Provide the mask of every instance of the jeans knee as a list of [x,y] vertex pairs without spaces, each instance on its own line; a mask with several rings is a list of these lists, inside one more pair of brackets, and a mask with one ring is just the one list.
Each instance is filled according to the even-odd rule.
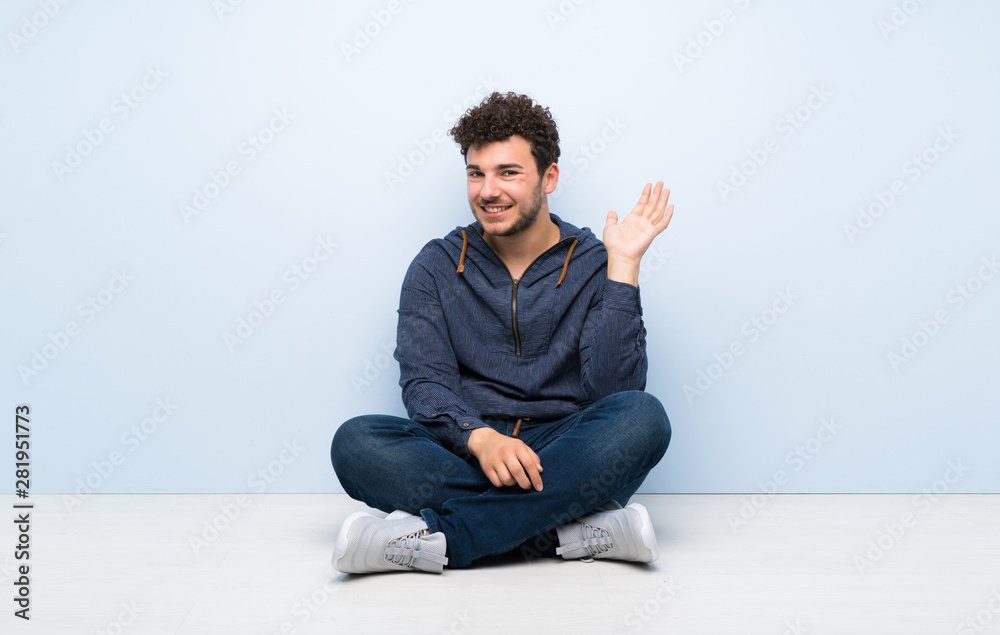
[[662,449],[661,454],[665,453],[670,443],[672,432],[671,424],[665,410],[663,410],[661,405],[661,414],[662,418],[657,419],[658,428],[657,429],[656,440]]
[[360,455],[358,449],[364,445],[363,439],[367,436],[369,425],[368,416],[359,416],[348,420],[339,426],[334,435],[331,445],[331,462],[335,471],[339,474],[342,468],[346,467],[348,461]]
[[655,396],[643,391],[628,391],[620,394],[628,401],[629,415],[631,422],[630,428],[637,438],[636,440],[652,448],[659,448],[661,457],[669,445],[671,437],[671,427],[669,419],[662,404]]

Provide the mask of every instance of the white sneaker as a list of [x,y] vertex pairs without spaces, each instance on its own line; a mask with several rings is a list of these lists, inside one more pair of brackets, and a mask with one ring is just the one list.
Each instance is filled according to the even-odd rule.
[[395,510],[386,516],[384,520],[391,520],[395,519],[411,517],[415,517],[414,515],[404,511],[405,510]]
[[380,519],[366,512],[357,512],[347,518],[341,528],[337,541],[332,563],[335,569],[343,573],[369,573],[389,571],[410,571],[417,570],[440,573],[447,562],[445,536],[442,532],[430,533],[423,518],[402,512],[406,517]]
[[655,561],[659,555],[651,520],[645,507],[637,503],[633,503],[624,508],[611,509],[619,505],[607,505],[599,510],[556,528],[560,545],[555,552],[566,559],[603,558],[649,563]]

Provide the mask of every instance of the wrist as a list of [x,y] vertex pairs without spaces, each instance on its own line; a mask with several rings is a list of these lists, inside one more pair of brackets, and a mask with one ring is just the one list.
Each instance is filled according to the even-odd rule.
[[608,279],[632,285],[638,287],[639,261],[620,256],[614,256],[609,254],[608,260],[607,271]]
[[467,442],[467,449],[470,454],[478,458],[478,451],[489,436],[491,432],[496,432],[488,427],[479,427],[470,432]]

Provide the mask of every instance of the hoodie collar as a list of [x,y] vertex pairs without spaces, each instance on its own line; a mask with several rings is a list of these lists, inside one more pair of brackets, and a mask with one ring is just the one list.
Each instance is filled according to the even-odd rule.
[[[481,224],[478,220],[461,229],[462,245],[458,266],[456,273],[463,273],[466,254],[471,239],[475,249],[506,271],[506,266],[495,252],[483,238]],[[570,246],[562,265],[562,270],[555,286],[560,286],[566,277],[571,257],[581,238],[585,238],[585,232],[563,221],[556,215],[549,212],[550,219],[558,226],[560,233],[560,238],[554,246],[539,256],[536,260],[543,257],[553,249],[565,242],[569,242]],[[470,237],[471,230],[475,233]]]

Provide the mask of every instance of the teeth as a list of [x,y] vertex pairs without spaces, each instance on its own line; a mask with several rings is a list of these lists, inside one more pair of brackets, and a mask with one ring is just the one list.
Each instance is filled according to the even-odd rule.
[[498,212],[503,211],[513,206],[511,204],[506,206],[485,206],[485,209],[490,212]]

